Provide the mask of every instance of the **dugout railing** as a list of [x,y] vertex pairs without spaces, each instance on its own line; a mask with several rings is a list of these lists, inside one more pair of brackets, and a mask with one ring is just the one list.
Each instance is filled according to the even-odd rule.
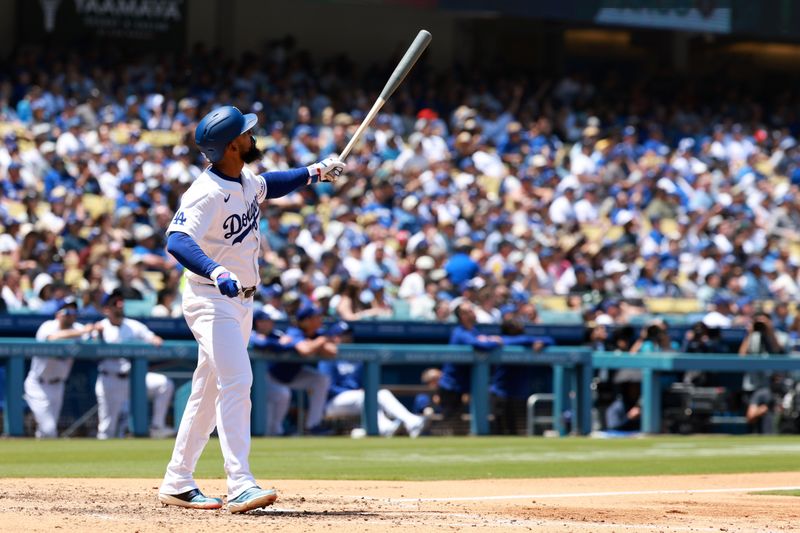
[[[380,387],[381,367],[387,365],[441,364],[449,362],[471,366],[470,422],[472,435],[485,435],[489,433],[489,392],[490,366],[495,364],[518,365],[545,365],[553,368],[554,412],[560,413],[569,408],[576,413],[575,431],[587,435],[591,429],[591,382],[593,373],[591,351],[578,348],[555,347],[536,353],[520,347],[510,347],[490,352],[476,352],[466,346],[432,345],[344,344],[339,347],[339,359],[364,362],[365,399],[362,424],[369,435],[377,435],[377,394]],[[143,344],[117,344],[54,342],[43,343],[27,338],[0,338],[0,360],[6,360],[6,374],[4,432],[10,436],[24,436],[23,419],[24,411],[23,386],[27,360],[35,356],[97,360],[113,357],[126,357],[132,361],[130,406],[133,435],[148,436],[148,403],[144,378],[151,363],[170,361],[193,362],[198,355],[195,341],[166,341],[159,347]],[[310,362],[315,360],[291,354],[276,354],[254,350],[250,352],[254,378],[252,390],[252,433],[259,436],[266,433],[267,364],[272,360]],[[554,429],[563,436],[568,430],[560,417],[555,417]]]
[[[364,362],[365,401],[363,423],[369,435],[377,435],[377,394],[381,381],[381,368],[385,365],[435,365],[450,362],[471,366],[470,422],[472,434],[488,435],[489,391],[490,366],[496,364],[525,365],[545,365],[553,368],[554,428],[563,436],[567,430],[560,414],[569,409],[576,413],[575,433],[587,434],[591,431],[592,385],[593,369],[639,369],[642,373],[642,432],[658,434],[661,430],[661,412],[662,374],[694,370],[707,372],[734,373],[769,371],[800,371],[800,354],[764,356],[719,354],[653,353],[641,354],[595,351],[578,347],[552,347],[537,353],[516,346],[490,352],[476,352],[465,346],[407,344],[342,344],[339,350],[339,359]],[[4,432],[11,436],[23,436],[23,386],[27,360],[34,356],[57,357],[97,360],[108,357],[126,357],[132,360],[130,404],[134,436],[146,436],[148,432],[148,416],[145,376],[150,364],[167,361],[193,362],[198,354],[195,341],[167,341],[160,347],[141,344],[110,344],[57,342],[41,343],[30,339],[0,338],[0,359],[6,367]],[[297,355],[250,351],[255,379],[252,391],[252,430],[255,435],[265,435],[266,417],[267,365],[270,360],[314,361]]]

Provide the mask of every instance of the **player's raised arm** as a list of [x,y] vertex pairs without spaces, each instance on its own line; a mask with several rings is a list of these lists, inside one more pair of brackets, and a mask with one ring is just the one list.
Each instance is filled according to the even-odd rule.
[[259,199],[262,203],[265,199],[273,199],[285,196],[296,190],[297,188],[319,182],[335,182],[343,173],[346,164],[334,157],[328,157],[322,161],[309,166],[283,171],[266,172],[260,176],[264,181],[264,193],[259,195]]

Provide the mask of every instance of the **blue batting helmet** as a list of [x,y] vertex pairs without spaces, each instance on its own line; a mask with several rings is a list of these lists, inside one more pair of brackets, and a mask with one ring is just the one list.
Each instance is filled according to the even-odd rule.
[[237,137],[255,126],[258,120],[254,113],[243,115],[239,109],[233,106],[223,106],[208,113],[198,124],[195,131],[195,142],[207,158],[214,164],[222,159],[226,146]]

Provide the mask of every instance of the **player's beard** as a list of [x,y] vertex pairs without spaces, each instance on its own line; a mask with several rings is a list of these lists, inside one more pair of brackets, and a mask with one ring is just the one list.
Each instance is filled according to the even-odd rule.
[[257,147],[255,138],[251,136],[251,146],[249,150],[242,155],[242,159],[244,163],[248,164],[254,162],[258,160],[262,157],[262,153]]

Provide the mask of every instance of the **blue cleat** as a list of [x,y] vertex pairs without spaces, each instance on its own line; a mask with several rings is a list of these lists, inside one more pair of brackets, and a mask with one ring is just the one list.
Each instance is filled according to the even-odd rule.
[[235,498],[228,501],[228,510],[232,513],[242,513],[271,505],[277,500],[277,492],[273,489],[263,489],[256,486],[247,489]]
[[165,506],[171,505],[196,509],[220,509],[223,504],[222,499],[206,497],[199,489],[193,489],[184,493],[175,495],[159,493],[158,497],[160,502]]

